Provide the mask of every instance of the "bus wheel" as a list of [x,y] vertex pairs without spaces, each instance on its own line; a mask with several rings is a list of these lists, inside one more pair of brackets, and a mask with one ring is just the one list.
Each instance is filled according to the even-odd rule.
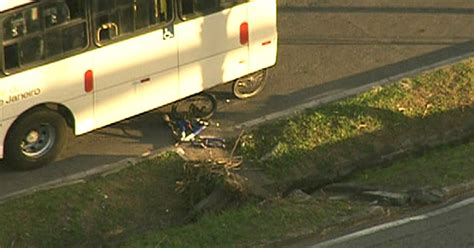
[[59,154],[65,144],[68,127],[63,117],[57,112],[47,109],[41,109],[24,116],[17,120],[9,132],[5,142],[5,161],[8,166],[17,169],[25,170],[38,168],[48,164],[54,160]]
[[267,75],[267,69],[264,69],[238,79],[234,82],[233,87],[233,93],[236,97],[240,99],[244,99],[252,97],[256,95],[263,90],[266,81]]

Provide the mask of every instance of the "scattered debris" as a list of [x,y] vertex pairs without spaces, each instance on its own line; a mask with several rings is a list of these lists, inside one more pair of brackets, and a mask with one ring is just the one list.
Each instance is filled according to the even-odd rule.
[[193,207],[187,219],[193,218],[197,215],[206,212],[219,211],[235,200],[244,197],[247,191],[246,178],[235,172],[240,170],[243,160],[242,156],[235,156],[234,153],[240,139],[237,139],[230,154],[222,148],[209,148],[203,149],[193,146],[181,146],[176,149],[177,153],[185,159],[184,170],[184,175],[182,179],[176,182],[176,191],[184,195]]
[[369,198],[371,200],[375,200],[379,202],[387,203],[391,205],[402,206],[407,205],[408,201],[409,203],[409,198],[408,194],[383,191],[366,191],[362,193],[362,196],[365,197]]
[[324,187],[324,191],[326,192],[330,192],[354,194],[359,194],[366,191],[371,191],[376,190],[376,188],[350,183],[334,183]]
[[302,190],[301,189],[297,189],[288,194],[288,198],[292,200],[298,201],[299,202],[305,202],[310,200],[314,198],[310,195],[306,193]]
[[335,196],[331,196],[327,198],[328,200],[333,201],[345,201],[350,200],[351,196],[349,195],[333,195]]
[[445,194],[442,190],[429,188],[421,188],[419,189],[411,190],[406,193],[410,196],[409,197],[411,202],[415,204],[431,204],[438,203],[442,202],[443,199]]
[[319,191],[312,194],[320,195],[323,191],[326,198],[332,200],[347,200],[351,198],[355,198],[370,201],[376,204],[387,204],[397,206],[404,206],[412,204],[425,205],[439,203],[445,198],[446,193],[444,189],[424,188],[415,189],[404,192],[390,191],[383,189],[348,183],[335,183],[324,187]]
[[152,151],[151,149],[147,149],[146,151],[141,154],[141,157],[147,157],[151,155]]
[[384,208],[382,206],[376,205],[377,206],[372,206],[368,209],[368,213],[371,215],[382,215],[386,214],[386,212]]
[[194,217],[196,214],[209,212],[221,210],[229,203],[231,199],[228,197],[228,193],[222,188],[216,188],[211,194],[199,202],[195,205],[194,204],[193,210],[190,217],[188,217],[189,219],[192,215]]

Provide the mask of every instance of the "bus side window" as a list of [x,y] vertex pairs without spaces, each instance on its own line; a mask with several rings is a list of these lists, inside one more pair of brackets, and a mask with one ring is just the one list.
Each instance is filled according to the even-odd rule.
[[190,19],[196,17],[214,13],[224,9],[229,8],[242,3],[247,2],[247,0],[180,0],[181,6],[181,18],[184,20]]
[[64,23],[70,19],[70,14],[68,9],[66,5],[62,4],[52,3],[53,4],[48,4],[43,7],[43,15],[45,26],[45,28],[50,28],[60,24]]
[[4,66],[6,70],[9,70],[17,68],[20,66],[19,58],[19,54],[18,44],[14,43],[16,44],[9,45],[4,47]]
[[83,48],[87,45],[87,34],[85,18],[84,16],[77,16],[78,12],[81,12],[81,5],[71,5],[77,9],[73,9],[75,18],[72,21],[70,11],[66,4],[58,3],[53,4],[44,5],[42,16],[43,16],[46,29],[44,33],[44,48],[45,58],[53,57],[76,50]]
[[153,18],[159,23],[171,21],[172,17],[171,13],[172,11],[171,6],[173,5],[167,1],[169,0],[152,0],[154,1],[154,5],[155,11],[154,9],[154,14]]
[[155,23],[155,22],[152,17],[153,15],[150,13],[153,11],[154,7],[153,5],[154,1],[152,0],[136,0],[135,3],[134,7],[135,13],[135,27],[137,30],[140,29],[145,28]]
[[44,20],[45,29],[47,30],[44,36],[43,42],[45,43],[45,49],[44,53],[46,58],[53,57],[61,54],[64,52],[63,47],[63,41],[62,28],[55,28],[58,26],[65,23],[70,20],[70,15],[69,10],[65,4],[53,3],[55,4],[47,4],[43,6],[42,16]]
[[164,22],[170,21],[172,16],[171,0],[93,0],[92,11],[95,29],[94,34],[96,43],[100,46],[108,43],[117,38],[132,34],[137,31],[145,29]]
[[69,8],[70,15],[70,19],[85,18],[85,1],[83,0],[66,0],[67,5]]
[[25,10],[23,13],[25,20],[27,32],[29,34],[31,34],[36,32],[40,32],[42,29],[41,19],[39,15],[40,11],[38,7],[33,7],[33,8]]
[[220,7],[218,3],[218,0],[181,0],[181,15],[183,19],[188,19],[194,17],[200,16],[214,12],[219,11]]
[[26,29],[25,18],[24,18],[22,13],[17,13],[19,14],[14,14],[13,16],[6,18],[3,24],[3,34],[4,40],[8,40],[10,39],[17,38],[26,34],[27,30]]
[[[69,9],[71,21],[73,23],[77,22],[77,24],[71,25],[63,29],[61,34],[63,40],[62,45],[64,51],[71,51],[81,49],[88,45],[88,40],[87,25],[85,21],[85,4],[84,0],[66,0]],[[74,20],[81,20],[79,22]]]
[[[3,46],[4,62],[4,69],[8,71],[21,69],[23,67],[28,67],[32,65],[57,59],[84,48],[88,45],[87,39],[87,23],[84,15],[79,15],[86,12],[83,10],[76,9],[85,7],[81,4],[72,5],[76,7],[74,19],[72,21],[69,9],[66,3],[58,1],[56,2],[47,2],[37,4],[21,12],[14,13],[3,21],[4,33]],[[80,0],[67,0],[78,4]]]
[[148,27],[156,24],[163,23],[167,22],[171,20],[171,15],[169,14],[172,10],[169,8],[172,4],[167,0],[135,0],[135,7],[134,5],[135,13],[135,21],[136,25],[135,26],[136,30]]
[[44,37],[44,43],[46,44],[45,55],[47,57],[52,57],[60,54],[63,53],[63,39],[61,30],[55,30],[47,33]]
[[20,44],[20,64],[25,65],[33,63],[42,60],[44,56],[44,42],[41,36],[36,36],[34,37],[30,37],[26,39],[22,42]]
[[227,8],[229,8],[242,3],[247,2],[247,0],[220,0],[220,7],[224,9]]
[[219,5],[218,0],[195,0],[195,11],[198,13],[202,13],[202,14],[215,12],[216,11],[220,10],[220,6]]
[[87,46],[87,28],[86,23],[81,23],[83,24],[74,25],[67,28],[63,29],[61,34],[63,38],[62,46],[63,46],[64,51],[69,51],[81,49]]
[[100,45],[121,36],[134,31],[134,0],[94,0],[92,8],[94,25],[95,29],[94,34],[96,43]]
[[192,0],[181,0],[181,13],[182,17],[186,17],[194,14],[194,1]]
[[30,64],[43,58],[44,54],[44,45],[41,36],[41,23],[38,14],[38,8],[36,7],[24,11],[12,14],[12,16],[5,19],[3,24],[4,30],[4,65],[5,69],[14,69],[19,67],[24,64]]

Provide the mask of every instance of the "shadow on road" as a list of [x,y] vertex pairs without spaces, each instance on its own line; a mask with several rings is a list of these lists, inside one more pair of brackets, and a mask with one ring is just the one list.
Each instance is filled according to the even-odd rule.
[[[395,81],[411,75],[418,74],[419,72],[409,73],[412,71],[422,67],[427,67],[443,61],[468,54],[474,54],[474,40],[470,40],[462,43],[398,62],[359,73],[355,74],[335,80],[315,85],[287,94],[273,94],[264,102],[259,102],[255,104],[258,109],[253,111],[244,111],[228,113],[224,112],[218,113],[222,116],[226,116],[230,117],[234,120],[247,120],[261,116],[255,113],[262,113],[271,106],[273,111],[280,111],[288,108],[288,103],[296,99],[301,103],[307,102],[331,94],[331,92],[341,92],[374,82],[389,78]],[[273,83],[270,80],[269,84]]]

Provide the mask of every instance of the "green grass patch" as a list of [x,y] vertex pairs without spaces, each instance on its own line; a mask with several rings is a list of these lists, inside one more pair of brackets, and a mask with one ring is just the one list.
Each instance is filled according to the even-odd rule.
[[333,202],[313,200],[305,201],[274,199],[273,201],[262,204],[254,203],[249,203],[242,207],[228,210],[221,214],[214,214],[205,216],[195,223],[183,227],[173,228],[160,232],[156,232],[140,237],[136,237],[126,243],[124,247],[255,247],[269,241],[273,241],[285,237],[293,237],[305,234],[320,232],[329,226],[346,224],[349,222],[340,220],[355,215],[368,214],[366,204],[342,201]]
[[393,147],[399,147],[413,139],[430,136],[462,123],[467,119],[474,119],[472,108],[474,101],[474,59],[448,68],[428,73],[390,85],[383,87],[377,87],[360,95],[310,110],[289,119],[267,124],[257,128],[244,136],[240,151],[246,158],[253,159],[255,166],[262,168],[265,172],[277,179],[287,178],[290,171],[298,171],[316,168],[322,172],[337,168],[340,161],[355,160],[383,152]]
[[349,179],[349,181],[358,184],[391,189],[405,189],[427,187],[441,187],[466,182],[474,179],[474,142],[454,147],[444,147],[430,151],[418,157],[412,157],[397,161],[393,164],[387,167],[365,170],[358,173]]
[[166,227],[180,224],[180,220],[186,211],[186,205],[183,198],[175,192],[175,181],[181,177],[182,163],[181,159],[174,155],[165,155],[158,159],[146,162],[105,178],[97,178],[84,183],[38,193],[30,196],[12,200],[0,205],[0,247],[9,247],[13,244],[17,247],[64,247],[83,246],[96,247],[108,244],[114,240],[121,239],[150,227],[157,228],[161,226]]

